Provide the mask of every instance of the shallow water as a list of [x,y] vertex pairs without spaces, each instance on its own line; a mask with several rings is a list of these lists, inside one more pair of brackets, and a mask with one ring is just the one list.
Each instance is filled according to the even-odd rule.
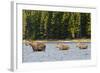
[[46,44],[46,48],[45,52],[41,51],[43,52],[34,52],[31,47],[32,46],[25,46],[25,44],[23,44],[22,53],[22,61],[25,62],[35,62],[50,61],[56,61],[71,60],[87,60],[91,58],[91,43],[85,43],[88,44],[88,48],[86,49],[80,49],[77,47],[76,46],[77,43],[67,42],[64,44],[68,44],[70,46],[69,50],[59,50],[59,48],[56,48],[57,43],[55,42],[49,42],[47,43]]

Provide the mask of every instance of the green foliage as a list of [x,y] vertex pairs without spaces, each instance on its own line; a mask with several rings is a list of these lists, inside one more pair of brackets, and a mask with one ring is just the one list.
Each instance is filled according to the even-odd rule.
[[35,40],[40,39],[67,39],[71,38],[69,39],[74,38],[72,39],[77,38],[90,38],[91,34],[91,17],[90,13],[86,13],[72,12],[58,12],[54,11],[56,12],[50,11],[41,11],[27,10],[23,10],[23,39],[31,39]]

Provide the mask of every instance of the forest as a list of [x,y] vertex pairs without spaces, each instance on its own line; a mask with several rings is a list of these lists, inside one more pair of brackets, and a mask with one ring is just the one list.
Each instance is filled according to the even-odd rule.
[[91,15],[90,13],[74,12],[64,12],[58,11],[60,12],[56,11],[48,11],[32,10],[24,10],[22,11],[23,27],[23,39],[41,40],[59,40],[74,39],[90,39],[91,37]]

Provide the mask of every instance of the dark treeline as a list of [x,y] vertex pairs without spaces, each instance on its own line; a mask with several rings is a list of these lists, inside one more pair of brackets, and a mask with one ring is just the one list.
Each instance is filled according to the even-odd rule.
[[41,11],[27,10],[23,10],[23,39],[31,39],[35,40],[40,39],[45,39],[43,40],[48,39],[48,40],[51,39],[70,39],[85,38],[90,38],[91,36],[91,17],[90,13],[86,13],[72,12],[62,12],[46,11]]

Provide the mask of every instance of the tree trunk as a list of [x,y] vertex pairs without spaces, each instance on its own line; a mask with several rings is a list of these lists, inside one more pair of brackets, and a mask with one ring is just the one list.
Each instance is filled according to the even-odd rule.
[[75,38],[75,34],[73,30],[72,35],[73,40]]

